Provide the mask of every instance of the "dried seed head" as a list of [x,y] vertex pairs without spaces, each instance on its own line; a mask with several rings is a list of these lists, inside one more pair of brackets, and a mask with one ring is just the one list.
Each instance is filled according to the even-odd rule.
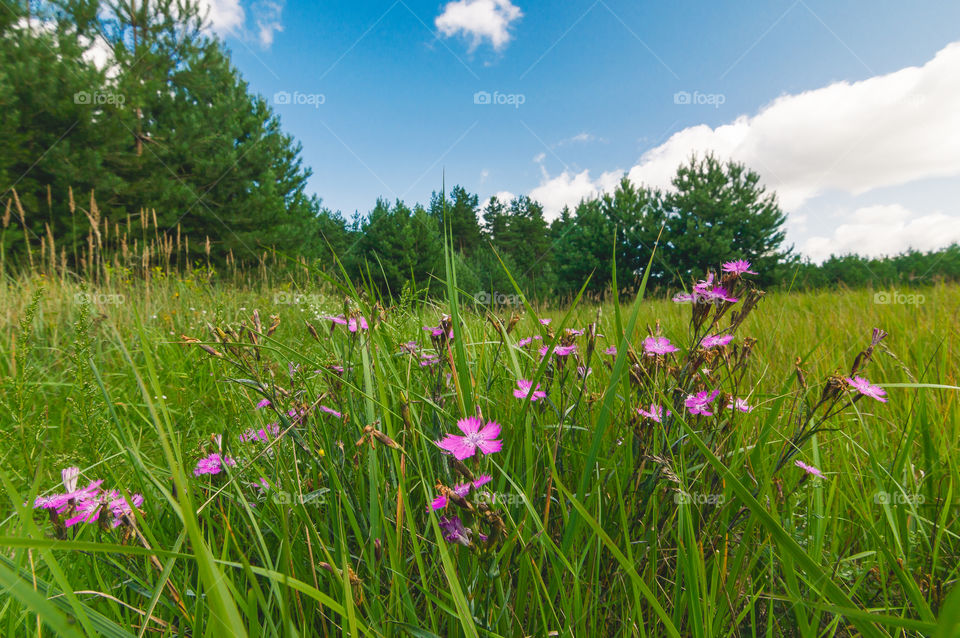
[[846,388],[848,384],[843,376],[836,373],[828,377],[820,400],[823,401],[835,398],[841,394]]
[[795,370],[798,382],[801,388],[805,390],[807,389],[807,385],[804,372],[801,367],[801,358],[797,357],[795,361]]
[[267,337],[271,336],[273,334],[280,324],[280,319],[279,315],[271,315],[271,324],[267,331]]
[[507,334],[510,334],[516,325],[520,321],[521,316],[518,312],[514,312],[511,316],[507,325],[506,330]]

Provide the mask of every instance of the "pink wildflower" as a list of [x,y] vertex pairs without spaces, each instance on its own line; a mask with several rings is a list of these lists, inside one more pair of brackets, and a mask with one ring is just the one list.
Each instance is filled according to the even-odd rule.
[[348,325],[348,329],[351,333],[355,333],[359,330],[368,330],[369,328],[367,321],[364,317],[350,317],[347,324]]
[[662,423],[662,418],[665,416],[669,416],[673,413],[667,409],[664,416],[664,408],[651,402],[649,411],[642,408],[637,408],[636,410],[638,414],[655,422]]
[[449,542],[469,546],[471,541],[471,530],[465,527],[459,517],[454,516],[450,518],[442,517],[439,521],[439,525],[443,531],[445,540]]
[[735,409],[745,413],[750,413],[753,409],[753,407],[749,405],[745,399],[739,398],[732,399],[727,403],[727,408],[731,409]]
[[473,488],[478,488],[492,481],[492,475],[482,475],[476,478],[472,483]]
[[880,386],[872,384],[866,379],[858,376],[852,378],[848,377],[846,379],[851,386],[861,394],[875,399],[881,402],[887,402],[886,393]]
[[712,416],[713,412],[709,411],[710,405],[719,394],[719,390],[714,390],[711,394],[706,391],[697,392],[697,394],[688,396],[685,400],[685,405],[692,414],[700,414],[706,416]]
[[747,274],[752,274],[756,275],[757,273],[749,269],[751,265],[749,261],[743,260],[735,260],[733,261],[722,263],[722,272],[738,275]]
[[523,379],[519,379],[517,382],[518,388],[514,390],[514,397],[521,399],[527,399],[529,396],[531,401],[536,402],[536,401],[546,397],[546,393],[540,390],[540,384],[537,384],[535,389],[531,386],[533,385],[531,381]]
[[343,418],[343,414],[338,411],[323,405],[319,405],[318,410],[336,417],[337,418]]
[[795,465],[803,470],[807,473],[814,476],[822,479],[826,478],[820,470],[810,465],[809,465],[798,459],[795,461]]
[[463,436],[450,434],[437,443],[440,448],[454,455],[457,460],[463,460],[473,456],[478,449],[485,455],[498,452],[502,449],[502,441],[497,439],[500,434],[501,426],[494,421],[488,421],[485,426],[479,417],[468,417],[457,422],[457,426],[464,434]]
[[651,336],[646,338],[643,343],[644,349],[648,356],[659,355],[665,355],[669,353],[679,351],[679,349],[671,344],[668,338],[664,337],[655,337]]
[[212,453],[207,457],[199,460],[194,471],[194,476],[200,476],[205,474],[210,475],[214,475],[218,474],[223,470],[225,466],[232,466],[236,465],[236,461],[229,457],[225,457],[218,453]]
[[705,336],[701,341],[701,346],[704,348],[710,348],[720,346],[724,346],[730,343],[734,339],[733,335],[711,335],[709,336]]

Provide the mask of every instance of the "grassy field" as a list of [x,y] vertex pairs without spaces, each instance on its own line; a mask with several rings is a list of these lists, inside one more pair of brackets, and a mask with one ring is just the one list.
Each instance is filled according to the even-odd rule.
[[[960,288],[943,285],[914,290],[767,294],[746,316],[734,314],[752,303],[748,275],[727,280],[738,302],[681,304],[661,299],[554,310],[520,305],[489,311],[464,302],[451,276],[446,302],[406,298],[387,308],[350,289],[282,285],[239,286],[171,278],[89,287],[52,277],[6,278],[0,286],[0,415],[4,424],[0,635],[379,636],[959,636],[960,414],[957,404]],[[102,490],[118,490],[73,524],[85,499],[64,500],[60,511],[34,506],[37,498],[64,491],[61,470],[78,467],[77,489],[103,478]],[[467,416],[493,422],[475,450],[447,438]],[[849,386],[852,369],[885,391],[882,402]],[[678,351],[653,356],[644,342],[651,335],[665,336]],[[525,401],[517,380],[532,380],[547,396]],[[706,335],[731,334],[732,343],[706,347]],[[356,331],[324,317],[353,316]],[[214,474],[194,473],[203,458]],[[541,358],[541,346],[561,347]]]

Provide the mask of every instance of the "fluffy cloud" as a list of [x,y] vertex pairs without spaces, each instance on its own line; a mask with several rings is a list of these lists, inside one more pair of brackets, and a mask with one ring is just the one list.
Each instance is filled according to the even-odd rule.
[[[666,188],[677,167],[695,153],[713,152],[720,157],[741,161],[761,174],[766,185],[777,191],[784,209],[793,211],[815,196],[833,191],[858,195],[877,188],[909,183],[921,179],[960,175],[960,42],[949,44],[921,67],[910,67],[857,82],[841,82],[803,93],[779,97],[752,116],[742,116],[728,124],[712,128],[706,125],[692,126],[674,134],[666,142],[642,155],[638,163],[627,172],[633,181]],[[545,180],[533,191],[546,194],[555,187],[551,205],[576,204],[580,197],[609,188],[609,173],[593,181],[586,172],[574,175],[566,173]],[[700,108],[694,104],[676,106],[681,109]]]
[[265,49],[272,45],[275,34],[283,31],[281,17],[285,2],[281,0],[257,0],[249,4],[246,10],[240,0],[199,0],[201,15],[205,14],[209,29],[218,35],[255,38]]
[[960,218],[937,212],[925,215],[919,215],[898,204],[868,206],[857,209],[851,214],[842,216],[849,221],[839,225],[830,236],[817,236],[809,238],[801,248],[801,252],[816,261],[821,261],[833,254],[839,255],[853,253],[871,257],[896,254],[908,248],[920,250],[932,250],[954,242],[960,242]]
[[272,44],[275,33],[284,31],[281,19],[282,12],[285,2],[277,0],[264,0],[253,5],[252,9],[257,27],[257,36],[262,46],[268,47]]
[[579,173],[564,171],[560,175],[550,178],[545,177],[541,184],[530,192],[529,196],[543,205],[546,220],[552,220],[559,216],[564,206],[568,205],[572,208],[583,199],[590,199],[606,191],[612,191],[622,176],[622,171],[612,171],[602,174],[597,180],[592,180],[589,176],[589,171],[585,170]]
[[488,40],[495,50],[501,50],[512,38],[509,29],[512,23],[522,17],[522,11],[509,0],[457,0],[446,4],[442,13],[435,20],[435,25],[442,35],[449,37],[460,34],[471,39],[470,50],[476,49],[484,39]]
[[211,30],[222,36],[235,35],[241,31],[246,21],[246,13],[239,0],[200,0],[199,4],[201,15],[205,14]]

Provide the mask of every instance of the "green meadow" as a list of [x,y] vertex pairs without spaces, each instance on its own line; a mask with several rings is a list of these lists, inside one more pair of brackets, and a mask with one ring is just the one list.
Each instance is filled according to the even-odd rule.
[[[320,273],[234,279],[185,275],[85,283],[54,275],[7,276],[0,288],[0,370],[6,442],[0,472],[3,484],[0,631],[1,635],[229,636],[956,636],[960,617],[957,583],[960,419],[957,403],[960,287],[945,285],[891,291],[751,292],[750,274],[724,280],[739,301],[691,305],[653,297],[555,307],[531,306],[518,289],[509,306],[478,306],[473,291],[460,291],[450,260],[442,298],[384,299]],[[439,445],[469,416],[499,425],[498,449],[458,459]],[[64,490],[62,470],[77,467],[76,490],[102,479],[100,499],[68,498],[58,509],[35,504]],[[855,367],[884,400],[860,392],[846,380]],[[700,391],[720,393],[699,414],[686,403]],[[676,351],[652,355],[645,340],[663,336]],[[728,344],[705,347],[706,333],[733,336]],[[546,396],[516,394],[522,378]]]

